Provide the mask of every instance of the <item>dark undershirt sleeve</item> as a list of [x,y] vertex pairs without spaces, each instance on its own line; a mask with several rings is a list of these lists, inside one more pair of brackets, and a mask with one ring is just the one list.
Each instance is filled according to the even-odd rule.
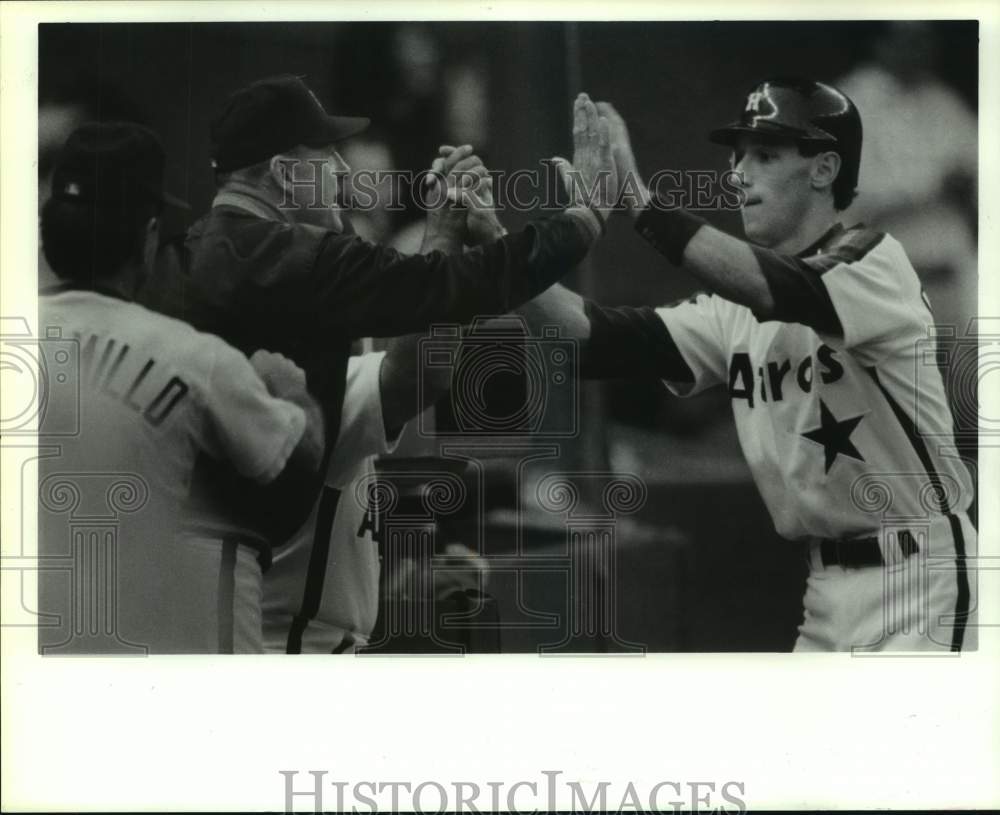
[[424,255],[404,256],[389,248],[370,244],[356,237],[330,235],[320,248],[308,289],[317,320],[346,337],[388,337],[420,332],[436,322],[466,323],[479,315],[505,313],[538,295],[575,267],[584,257],[598,235],[586,225],[586,219],[569,211],[530,224],[522,231],[454,256],[437,251]]
[[665,324],[651,307],[628,307],[608,308],[586,300],[584,307],[591,326],[590,338],[582,344],[580,366],[581,377],[592,379],[664,379],[680,382],[694,382],[695,376],[680,353]]
[[841,337],[843,332],[840,320],[827,290],[821,279],[822,273],[829,264],[812,265],[797,257],[781,254],[759,247],[751,246],[769,287],[774,303],[772,313],[765,315],[756,314],[760,321],[775,320],[783,322],[804,324],[824,334]]

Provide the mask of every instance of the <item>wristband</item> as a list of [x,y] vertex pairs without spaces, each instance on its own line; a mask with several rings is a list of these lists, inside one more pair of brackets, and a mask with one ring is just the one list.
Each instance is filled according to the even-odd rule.
[[707,222],[701,218],[681,209],[663,209],[655,200],[639,215],[635,225],[636,231],[673,264],[678,266],[682,264],[684,250],[692,238]]

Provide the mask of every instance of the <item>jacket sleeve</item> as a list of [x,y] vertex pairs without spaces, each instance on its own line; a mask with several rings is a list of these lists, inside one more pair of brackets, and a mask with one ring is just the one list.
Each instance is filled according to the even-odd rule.
[[524,230],[459,255],[434,252],[424,255],[405,256],[387,247],[371,244],[357,237],[330,234],[320,246],[313,269],[312,293],[316,319],[325,325],[326,330],[348,338],[395,336],[423,331],[433,323],[465,323],[480,315],[505,313],[536,296],[565,275],[582,260],[600,233],[592,212],[568,210],[549,219],[532,223]]

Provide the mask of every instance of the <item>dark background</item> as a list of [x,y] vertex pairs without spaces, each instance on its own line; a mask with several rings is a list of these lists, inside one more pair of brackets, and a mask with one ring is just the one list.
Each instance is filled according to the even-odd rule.
[[[570,154],[570,103],[578,90],[613,102],[628,122],[640,167],[725,169],[727,156],[704,138],[709,129],[738,115],[745,92],[761,77],[798,73],[831,83],[866,59],[885,22],[692,23],[511,23],[431,23],[419,27],[436,45],[437,71],[472,64],[484,79],[486,136],[476,149],[490,167],[509,170],[535,166],[541,157]],[[804,566],[798,547],[778,539],[742,461],[723,394],[711,394],[681,403],[666,397],[657,385],[588,387],[582,396],[586,430],[576,457],[584,466],[607,466],[614,458],[611,440],[619,430],[643,453],[634,465],[650,486],[650,498],[640,517],[651,539],[623,550],[621,616],[624,636],[658,650],[783,650],[791,647],[799,617]],[[161,135],[168,153],[167,188],[190,202],[194,216],[208,209],[213,193],[208,122],[228,94],[247,82],[274,73],[302,74],[331,111],[370,115],[403,169],[427,167],[438,143],[449,139],[436,84],[414,104],[406,68],[392,54],[399,23],[245,23],[237,24],[47,24],[39,27],[40,103],[86,98],[105,114],[143,120]],[[608,236],[568,284],[607,304],[663,304],[691,293],[695,285],[632,235],[629,223],[614,220]],[[977,23],[935,22],[940,47],[938,75],[975,111],[977,103]],[[688,543],[679,549],[657,545],[655,529],[672,525]],[[740,235],[737,213],[707,213],[714,224]],[[508,650],[531,650],[531,634],[514,634],[504,642]],[[493,583],[502,609],[513,593],[500,575]],[[548,589],[543,581],[528,587],[539,607],[545,605]],[[515,229],[528,214],[506,213],[505,223]],[[187,220],[174,214],[167,231],[183,230]]]

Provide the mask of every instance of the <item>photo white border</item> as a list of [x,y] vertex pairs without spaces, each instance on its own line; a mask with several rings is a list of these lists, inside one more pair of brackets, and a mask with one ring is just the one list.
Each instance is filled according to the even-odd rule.
[[[743,781],[750,808],[963,808],[1000,806],[998,708],[1000,628],[980,628],[980,651],[955,657],[853,659],[843,655],[651,655],[642,659],[501,657],[367,659],[267,658],[40,659],[33,629],[3,628],[0,716],[3,810],[281,810],[284,784],[278,770],[324,770],[335,780],[538,781],[542,770],[562,769],[563,778],[648,789],[660,781]],[[35,315],[37,95],[37,23],[44,21],[144,21],[452,19],[787,19],[942,19],[980,18],[980,313],[1000,318],[997,221],[1000,48],[996,7],[987,3],[842,3],[587,2],[362,2],[334,3],[5,3],[0,6],[0,266],[3,315]],[[16,494],[20,465],[4,440],[2,518],[4,557],[16,548],[23,527],[27,555],[34,549],[34,505]],[[998,556],[998,469],[998,449],[980,448],[980,555]],[[1000,625],[1000,571],[979,574],[980,622]],[[982,382],[981,414],[1000,417],[996,372]],[[13,595],[3,572],[4,619]]]

